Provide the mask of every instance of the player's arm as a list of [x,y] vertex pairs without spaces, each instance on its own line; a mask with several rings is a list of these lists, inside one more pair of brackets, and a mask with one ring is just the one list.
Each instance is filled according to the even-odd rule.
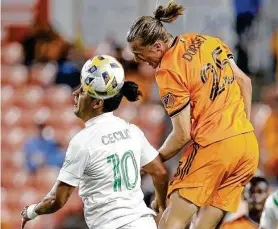
[[168,172],[160,157],[158,152],[149,142],[146,138],[144,134],[139,128],[134,125],[133,126],[139,137],[141,146],[142,147],[140,161],[140,165],[146,173],[147,172],[152,178],[155,190],[155,194],[157,203],[161,210],[164,210],[166,206],[166,198],[168,186]]
[[67,184],[60,181],[56,181],[56,182],[51,190],[45,197],[42,201],[37,204],[33,204],[28,207],[25,207],[22,212],[22,216],[27,219],[32,219],[39,215],[48,214],[54,213],[63,207],[71,195],[75,187],[72,186]]
[[88,148],[82,147],[78,140],[74,141],[72,140],[68,148],[66,155],[65,161],[60,171],[57,181],[50,192],[46,196],[41,202],[37,204],[33,204],[24,208],[21,213],[22,217],[22,229],[27,221],[31,220],[35,218],[39,215],[53,213],[63,207],[72,193],[74,188],[78,186],[81,178],[87,165],[89,157]]
[[230,63],[234,74],[236,78],[239,85],[244,102],[245,107],[245,111],[248,119],[250,120],[251,107],[252,99],[252,87],[251,80],[236,64],[233,59],[230,59]]
[[164,211],[166,207],[166,200],[168,185],[169,178],[168,176],[168,172],[159,155],[155,158],[155,159],[143,167],[143,168],[152,178],[155,190],[155,195],[156,201],[160,210]]
[[159,150],[160,156],[161,154],[162,161],[166,161],[170,159],[176,155],[182,148],[188,144],[191,144],[191,137],[190,133],[191,129],[190,100],[190,94],[189,90],[185,87],[185,80],[176,72],[169,69],[163,69],[158,72],[156,78],[159,88],[161,99],[165,109],[171,118],[172,126],[173,127],[171,132]]
[[46,214],[50,214],[55,212],[62,208],[68,200],[72,193],[75,187],[60,181],[56,181],[52,189],[40,203],[38,203],[34,209],[35,213],[39,215]]
[[190,104],[189,103],[183,110],[182,112],[175,116],[171,118],[172,125],[173,127],[172,131],[167,138],[162,146],[160,147],[159,152],[163,161],[167,161],[173,157],[185,146],[192,143],[191,138],[190,132],[191,128],[190,106]]

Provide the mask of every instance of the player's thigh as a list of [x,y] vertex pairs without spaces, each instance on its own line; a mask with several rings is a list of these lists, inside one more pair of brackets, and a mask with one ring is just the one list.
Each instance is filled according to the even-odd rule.
[[181,159],[173,180],[170,184],[168,194],[171,194],[174,190],[179,190],[179,194],[184,198],[190,201],[196,205],[200,207],[210,205],[212,198],[211,198],[220,185],[223,177],[226,172],[225,162],[224,164],[221,158],[219,161],[218,155],[219,151],[223,148],[221,142],[217,142],[206,147],[201,147],[197,145],[194,145],[188,148],[184,155]]
[[222,210],[212,206],[208,206],[206,207],[201,207],[199,211],[196,219],[193,226],[192,225],[192,229],[214,229],[217,225],[220,220],[224,217],[225,213],[226,212]]
[[185,227],[191,219],[193,215],[197,212],[198,208],[196,205],[180,196],[178,189],[171,194],[169,201],[169,203],[166,209],[163,214],[159,223],[159,229],[184,229]]
[[[256,172],[258,164],[259,154],[258,146],[256,138],[253,132],[251,132],[236,137],[227,141],[225,147],[230,156],[227,166],[227,175],[223,179],[220,186],[215,194],[211,205],[226,211],[232,212],[236,211],[240,202],[242,192],[245,186],[250,180]],[[228,157],[224,152],[222,157]]]
[[149,215],[141,217],[140,218],[120,228],[123,229],[157,229],[157,225],[156,224],[153,216],[152,215]]

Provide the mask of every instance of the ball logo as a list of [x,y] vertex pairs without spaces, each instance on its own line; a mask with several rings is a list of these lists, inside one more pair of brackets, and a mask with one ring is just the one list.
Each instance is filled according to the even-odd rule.
[[165,108],[169,108],[173,106],[175,101],[174,96],[173,94],[169,93],[165,95],[166,96],[161,97],[162,102],[165,107]]
[[99,61],[100,60],[104,60],[105,58],[102,56],[98,56]]
[[119,66],[115,63],[110,63],[111,68],[119,68]]
[[117,86],[117,82],[115,78],[114,78],[112,82],[112,88],[116,88]]
[[85,81],[86,86],[87,85],[91,85],[90,84],[94,79],[94,77],[87,77]]
[[97,68],[94,64],[92,67],[90,67],[87,71],[92,74],[94,72],[98,69]]
[[110,79],[110,77],[108,73],[109,72],[103,72],[102,75],[104,81],[106,85],[107,85]]

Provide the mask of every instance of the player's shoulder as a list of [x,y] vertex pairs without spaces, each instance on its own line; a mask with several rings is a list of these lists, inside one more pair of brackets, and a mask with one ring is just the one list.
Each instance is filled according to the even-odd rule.
[[192,55],[194,55],[192,53],[196,54],[200,46],[208,39],[212,39],[210,36],[192,32],[188,33],[187,33],[176,36],[167,51],[164,55],[161,61],[160,66],[157,71],[157,73],[166,70],[179,73],[179,70],[184,69],[184,65],[186,65],[187,61],[183,61],[187,58],[185,56],[187,52]]
[[278,212],[278,190],[277,190],[270,195],[269,196],[266,201],[265,203],[265,207],[269,208],[273,208],[277,209]]
[[88,128],[84,128],[82,129],[75,134],[70,141],[70,143],[69,144],[74,146],[76,147],[80,147],[80,148],[85,146],[87,142],[91,139],[92,135],[91,130],[90,132]]
[[143,131],[136,125],[131,123],[129,123],[129,128],[132,133],[133,134],[134,134],[140,137],[143,137],[144,135]]

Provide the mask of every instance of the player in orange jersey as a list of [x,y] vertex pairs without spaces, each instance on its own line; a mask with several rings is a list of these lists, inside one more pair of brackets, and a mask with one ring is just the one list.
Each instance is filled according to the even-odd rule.
[[[207,229],[214,228],[227,211],[232,212],[237,210],[243,188],[253,176],[257,168],[259,155],[257,140],[254,134],[252,125],[249,120],[250,115],[252,87],[250,79],[238,68],[234,61],[230,49],[219,39],[205,35],[194,33],[184,34],[174,38],[164,27],[162,22],[173,22],[183,11],[183,7],[171,1],[167,7],[159,6],[154,13],[155,16],[142,16],[133,23],[127,35],[127,40],[135,56],[135,60],[139,62],[146,62],[157,70],[155,76],[158,85],[162,102],[172,121],[173,130],[159,150],[160,154],[165,162],[178,153],[182,148],[187,147],[181,159],[173,180],[170,184],[168,192],[169,204],[163,214],[159,224],[159,229],[183,229],[199,209],[198,217],[194,228],[203,228]],[[154,202],[152,206],[158,210],[159,206]]]
[[246,187],[246,189],[244,192],[245,200],[247,201],[248,205],[248,213],[230,222],[227,222],[222,225],[221,229],[257,229],[259,228],[260,218],[261,218],[264,207],[265,202],[269,194],[269,184],[267,180],[265,178],[261,177],[253,177],[249,183]]

